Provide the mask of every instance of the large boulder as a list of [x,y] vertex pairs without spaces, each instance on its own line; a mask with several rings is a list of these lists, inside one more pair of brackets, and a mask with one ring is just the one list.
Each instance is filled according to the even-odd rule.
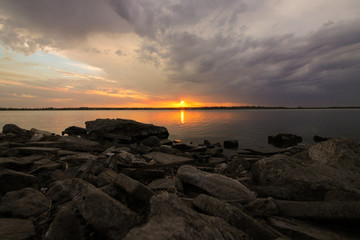
[[112,140],[118,142],[131,142],[140,141],[147,138],[151,136],[155,136],[160,139],[164,139],[168,137],[169,133],[165,127],[161,127],[150,124],[146,124],[138,122],[132,120],[120,119],[98,119],[94,121],[86,121],[86,128],[90,138],[95,139]]
[[5,193],[9,191],[19,190],[23,188],[27,187],[31,185],[37,180],[35,176],[11,170],[5,169],[1,170],[0,171],[0,193]]
[[0,239],[3,240],[21,240],[34,239],[35,235],[36,235],[35,228],[31,220],[27,219],[5,218],[0,218]]
[[214,239],[218,240],[225,239],[229,240],[236,239],[248,239],[248,237],[241,231],[231,226],[222,219],[220,218],[203,215],[196,212],[182,203],[180,199],[173,195],[165,193],[163,194],[155,195],[151,200],[151,206],[149,220],[146,224],[140,227],[133,228],[126,236],[124,239],[129,240],[140,240],[146,239],[150,240],[181,239]]
[[16,135],[19,136],[28,136],[28,137],[30,136],[30,132],[28,130],[24,129],[21,128],[14,124],[5,124],[3,127],[2,133],[3,132],[5,134],[11,133]]
[[302,137],[292,134],[278,134],[275,136],[269,136],[268,139],[268,143],[280,148],[285,148],[297,145],[299,143],[303,141]]
[[188,165],[182,165],[178,170],[177,175],[182,181],[200,188],[206,191],[211,195],[216,197],[220,199],[229,200],[250,200],[255,198],[255,193],[251,191],[245,186],[238,181],[234,179],[218,174],[210,173],[199,170],[192,166]]
[[101,152],[103,151],[107,148],[99,143],[100,142],[95,141],[87,140],[89,139],[80,138],[73,136],[64,136],[60,138],[59,137],[58,142],[59,146],[63,149],[72,150],[72,151],[91,152]]
[[25,188],[17,191],[8,192],[5,196],[1,198],[0,213],[7,216],[15,217],[26,218],[39,215],[50,208],[50,200],[43,194],[37,190],[32,188]]

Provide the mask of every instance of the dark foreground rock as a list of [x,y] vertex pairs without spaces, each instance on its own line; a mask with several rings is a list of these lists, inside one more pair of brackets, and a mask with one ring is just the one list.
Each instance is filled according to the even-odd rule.
[[312,146],[303,145],[291,147],[266,149],[253,147],[227,157],[222,152],[221,144],[204,141],[203,145],[175,143],[167,138],[168,134],[165,128],[119,119],[104,119],[90,122],[87,129],[69,128],[65,131],[69,136],[60,136],[36,129],[26,130],[10,124],[5,127],[5,133],[0,134],[0,239],[89,239],[93,240],[110,239],[305,239],[359,239],[360,219],[360,140],[332,138]]
[[268,139],[268,143],[280,148],[284,148],[294,146],[301,142],[302,142],[302,137],[292,134],[278,134],[275,136],[269,136]]

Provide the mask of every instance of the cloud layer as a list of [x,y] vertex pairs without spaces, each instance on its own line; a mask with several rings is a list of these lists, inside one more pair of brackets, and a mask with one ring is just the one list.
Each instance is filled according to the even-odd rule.
[[[316,106],[329,106],[360,105],[359,91],[360,61],[360,2],[356,0],[346,0],[336,3],[330,3],[324,0],[314,1],[305,0],[300,3],[289,3],[289,1],[261,0],[252,1],[240,0],[221,1],[217,0],[202,1],[190,0],[153,1],[145,0],[134,1],[128,0],[49,0],[0,0],[0,42],[3,47],[29,55],[33,54],[37,51],[54,51],[69,58],[101,69],[107,81],[103,88],[121,89],[132,101],[171,100],[186,96],[195,101],[216,103],[243,103],[253,105]],[[78,84],[78,92],[98,94],[104,81],[93,79],[92,84],[86,83]],[[105,92],[110,99],[122,94]],[[91,104],[89,97],[83,99],[83,105]],[[67,79],[67,85],[71,85],[71,79]],[[12,97],[21,96],[18,92]],[[24,96],[33,96],[24,92]],[[60,84],[61,80],[55,81]]]

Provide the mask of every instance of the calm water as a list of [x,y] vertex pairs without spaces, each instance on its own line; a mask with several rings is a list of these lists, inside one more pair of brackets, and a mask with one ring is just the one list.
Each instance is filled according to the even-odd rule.
[[259,147],[267,145],[267,136],[279,133],[292,133],[303,137],[305,143],[312,143],[312,139],[313,135],[340,137],[360,138],[360,109],[325,109],[321,110],[182,110],[100,110],[78,111],[0,111],[0,126],[2,130],[3,124],[13,123],[23,128],[28,129],[35,128],[52,132],[59,134],[66,128],[73,125],[81,127],[85,127],[85,122],[99,118],[117,118],[132,119],[141,122],[154,124],[167,127],[170,133],[170,139],[179,139],[185,141],[192,141],[196,143],[201,143],[205,139],[215,142],[221,142],[227,139],[235,139],[239,141],[240,147],[247,147],[254,146]]

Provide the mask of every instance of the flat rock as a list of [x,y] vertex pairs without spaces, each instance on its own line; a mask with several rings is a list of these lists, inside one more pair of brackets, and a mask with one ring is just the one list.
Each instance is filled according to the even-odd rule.
[[150,152],[150,153],[143,155],[147,158],[155,160],[157,163],[165,165],[170,164],[184,164],[193,161],[193,159],[185,157],[168,154],[160,152]]
[[32,188],[26,188],[16,191],[8,192],[1,198],[0,213],[6,216],[25,218],[38,215],[49,209],[50,205],[50,200],[43,194],[37,190]]
[[156,179],[147,185],[150,189],[156,191],[160,191],[164,190],[170,193],[174,193],[178,191],[183,192],[183,187],[182,183],[180,179],[176,177],[172,178],[164,178]]
[[22,170],[30,167],[33,163],[32,161],[24,159],[17,158],[13,158],[7,157],[9,158],[4,158],[0,157],[0,168],[6,168],[16,170]]
[[201,171],[192,166],[188,165],[183,165],[178,169],[177,176],[183,181],[187,183],[191,184],[204,190],[210,194],[220,199],[229,200],[238,200],[243,199],[250,200],[255,198],[255,193],[250,191],[249,189],[238,181],[234,179],[227,177],[223,175]]
[[59,148],[41,147],[16,147],[15,150],[19,151],[20,154],[26,155],[39,154],[48,153],[52,154],[56,154],[58,150],[60,150]]
[[199,239],[220,240],[225,239],[229,240],[238,239],[248,239],[248,237],[241,231],[231,226],[222,219],[215,217],[207,216],[196,212],[183,204],[180,199],[174,195],[168,194],[157,194],[151,200],[149,221],[145,225],[131,229],[124,239],[129,240],[154,240],[177,239]]
[[35,231],[35,227],[32,222],[31,220],[27,219],[5,218],[0,218],[0,239],[5,240],[26,240],[31,239],[36,235]]
[[63,149],[75,151],[86,152],[102,152],[107,148],[99,143],[100,142],[95,141],[87,140],[89,139],[80,138],[72,136],[64,136],[60,138],[59,137],[58,142],[60,145],[59,147]]
[[31,185],[36,181],[36,177],[32,175],[14,171],[13,170],[3,169],[4,170],[0,170],[0,184],[1,188],[0,189],[0,193],[5,193],[10,191],[19,190],[23,188],[27,187]]
[[131,139],[131,141],[139,141],[151,136],[155,136],[160,139],[164,139],[168,138],[169,134],[166,128],[157,126],[150,124],[146,124],[138,122],[132,120],[120,119],[98,119],[94,121],[89,121],[85,122],[87,131],[90,137],[96,139],[107,139],[106,135],[109,134],[126,137]]
[[36,141],[32,142],[26,142],[26,146],[37,147],[51,147],[49,148],[53,147],[57,148],[59,145],[59,143],[58,142],[48,141]]
[[151,200],[150,199],[155,193],[150,189],[146,186],[139,182],[125,175],[120,173],[117,178],[116,181],[116,185],[118,186],[125,191],[135,198],[144,202],[147,203]]

